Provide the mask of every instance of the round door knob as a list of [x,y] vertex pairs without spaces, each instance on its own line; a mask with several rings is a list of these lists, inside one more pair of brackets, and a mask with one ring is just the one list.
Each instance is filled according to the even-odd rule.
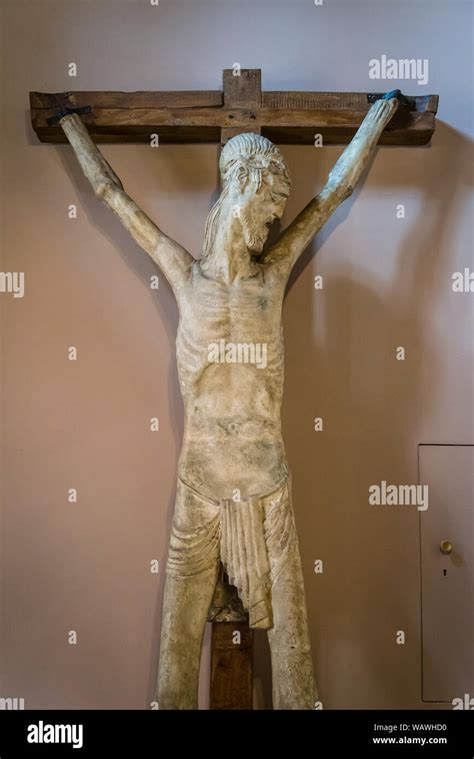
[[453,544],[448,540],[442,540],[439,547],[441,552],[444,554],[451,554],[453,550]]

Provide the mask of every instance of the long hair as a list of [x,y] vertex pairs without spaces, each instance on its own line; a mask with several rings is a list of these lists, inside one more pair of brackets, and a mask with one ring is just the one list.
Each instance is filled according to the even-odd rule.
[[254,183],[258,192],[266,174],[280,174],[289,191],[291,185],[291,181],[285,161],[279,149],[268,139],[258,134],[252,133],[244,133],[234,137],[228,141],[222,150],[219,163],[222,185],[222,191],[217,201],[210,211],[206,221],[204,236],[203,250],[201,258],[201,267],[205,270],[207,261],[212,251],[213,243],[218,229],[220,213],[223,202],[228,196],[233,183],[238,182],[245,178]]

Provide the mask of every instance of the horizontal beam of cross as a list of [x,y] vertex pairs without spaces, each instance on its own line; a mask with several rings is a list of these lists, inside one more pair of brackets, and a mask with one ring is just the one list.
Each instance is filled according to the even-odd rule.
[[[223,90],[142,92],[82,91],[51,94],[30,92],[31,124],[41,142],[61,143],[67,140],[59,124],[48,125],[48,119],[57,114],[60,107],[79,108],[90,105],[92,111],[81,115],[95,141],[106,143],[131,143],[150,142],[151,134],[158,134],[159,143],[208,143],[224,141],[234,133],[245,131],[259,132],[276,143],[314,145],[316,135],[321,134],[323,144],[343,144],[350,141],[378,93],[343,93],[296,91],[261,91],[261,71],[257,69],[242,69],[237,77],[231,68],[223,71]],[[434,131],[438,100],[438,95],[412,96],[410,108],[400,107],[393,120],[381,135],[380,143],[396,145],[423,145],[429,142]]]

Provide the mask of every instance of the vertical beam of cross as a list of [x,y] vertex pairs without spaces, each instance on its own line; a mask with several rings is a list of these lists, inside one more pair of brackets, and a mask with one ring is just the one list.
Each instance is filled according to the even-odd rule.
[[230,108],[243,109],[245,114],[248,118],[248,126],[231,127],[231,125],[221,128],[221,147],[235,135],[245,132],[252,132],[260,134],[257,118],[262,104],[261,69],[224,69],[223,74],[223,99],[224,108]]
[[[211,659],[210,708],[216,710],[231,709],[235,710],[252,709],[253,703],[253,631],[249,628],[247,615],[244,621],[237,621],[238,613],[234,621],[214,621],[212,626]],[[225,126],[221,128],[221,148],[233,137],[244,132],[260,133],[257,116],[262,104],[261,70],[224,69],[223,74],[223,108],[243,110],[249,125],[244,127]],[[225,599],[235,595],[225,582],[221,597]]]

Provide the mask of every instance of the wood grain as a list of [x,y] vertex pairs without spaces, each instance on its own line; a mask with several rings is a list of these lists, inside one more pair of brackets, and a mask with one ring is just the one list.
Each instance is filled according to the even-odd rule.
[[[246,623],[236,622],[221,622],[212,624],[211,671],[210,710],[252,710],[253,692],[253,632]],[[236,632],[240,633],[241,643],[234,643],[234,636]]]
[[[231,68],[223,71],[223,90],[139,92],[87,91],[56,93],[30,92],[31,124],[41,142],[65,143],[65,136],[60,126],[47,124],[47,119],[56,114],[59,105],[74,107],[91,106],[92,112],[82,117],[94,139],[101,143],[148,143],[152,134],[159,134],[160,143],[219,143],[242,131],[259,132],[276,143],[312,145],[316,134],[322,134],[324,144],[348,144],[371,105],[368,93],[285,91],[261,91],[261,71],[257,69],[242,69],[237,77]],[[429,143],[435,128],[435,116],[438,106],[438,95],[413,96],[413,112],[401,107],[392,122],[381,135],[380,144],[403,145],[423,145]]]

